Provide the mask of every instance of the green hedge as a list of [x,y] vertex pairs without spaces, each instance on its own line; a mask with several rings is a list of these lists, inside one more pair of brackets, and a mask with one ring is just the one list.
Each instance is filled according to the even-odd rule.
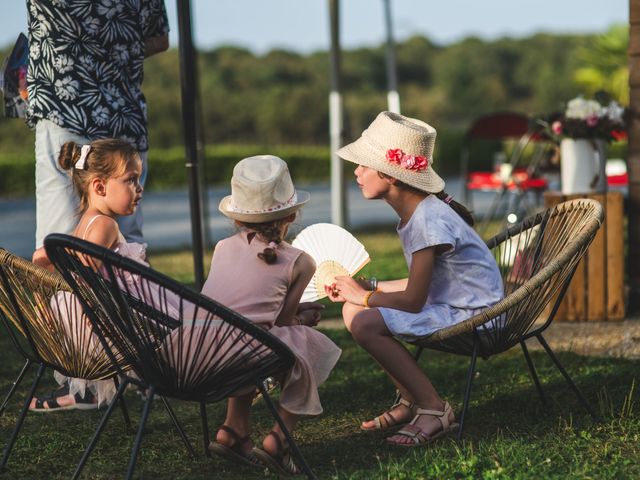
[[[204,151],[204,182],[207,186],[228,184],[234,165],[241,159],[249,156],[268,153],[277,155],[286,160],[295,182],[327,181],[330,176],[330,150],[328,146],[300,146],[286,145],[276,146],[240,145],[209,145]],[[149,153],[150,168],[147,183],[147,189],[167,189],[184,187],[188,182],[185,164],[185,152],[183,147],[174,147],[166,149],[151,149]],[[34,173],[33,152],[0,152],[0,195],[24,195],[34,192]],[[447,176],[457,175],[460,171],[459,162],[463,139],[463,132],[451,129],[440,129],[436,143],[434,168],[442,175]],[[470,170],[491,169],[493,154],[500,145],[495,142],[475,142],[470,155]],[[609,158],[626,158],[626,141],[610,145]],[[354,168],[353,164],[344,162],[345,174],[349,179]],[[505,145],[507,151],[514,145]]]

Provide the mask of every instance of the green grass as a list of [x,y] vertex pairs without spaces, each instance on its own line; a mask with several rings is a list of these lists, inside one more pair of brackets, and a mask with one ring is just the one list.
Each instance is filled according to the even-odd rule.
[[[550,402],[547,408],[540,403],[523,358],[517,349],[478,364],[464,440],[460,444],[448,438],[426,448],[408,450],[385,445],[383,434],[359,431],[359,422],[381,413],[393,400],[393,387],[375,363],[343,330],[325,331],[343,350],[340,362],[319,392],[325,411],[321,416],[302,420],[295,434],[305,456],[320,479],[528,479],[553,478],[640,479],[640,418],[637,405],[640,360],[587,357],[559,351],[559,357],[589,401],[605,419],[602,424],[594,424],[543,352],[531,352]],[[2,478],[18,479],[69,479],[104,410],[97,412],[58,412],[46,415],[29,414],[9,460],[9,471]],[[159,401],[153,405],[136,470],[136,478],[176,479],[245,479],[276,478],[272,475],[200,455],[201,430],[197,405],[173,400],[173,405],[199,455],[195,460],[190,459]],[[123,478],[135,433],[126,431],[120,413],[115,411],[87,465],[83,479]],[[467,358],[427,351],[420,362],[443,397],[459,412],[468,364]],[[404,264],[396,234],[377,233],[359,235],[374,259],[363,274],[387,278],[403,275]],[[152,266],[186,282],[192,282],[192,261],[189,253],[152,253]],[[23,362],[4,334],[0,338],[0,391],[6,393]],[[0,420],[0,434],[6,443],[35,371],[29,373]],[[258,442],[271,428],[272,420],[263,401],[254,408],[254,442]],[[125,395],[135,427],[143,405],[138,395],[130,391]],[[214,429],[224,418],[223,402],[208,406],[210,428]],[[48,372],[41,393],[53,388],[53,380]]]
[[[333,330],[326,333],[344,350],[340,362],[320,392],[325,411],[321,416],[302,420],[296,436],[304,454],[321,479],[415,479],[428,478],[487,479],[592,478],[605,479],[638,478],[640,474],[640,424],[633,398],[638,392],[634,382],[640,370],[638,361],[582,357],[572,354],[560,354],[561,359],[589,400],[605,418],[604,423],[594,426],[560,376],[540,351],[532,353],[550,400],[548,409],[541,405],[528,375],[524,359],[515,351],[479,364],[479,374],[475,380],[465,438],[461,444],[447,438],[428,448],[408,450],[384,445],[382,434],[361,432],[358,427],[360,421],[379,413],[392,402],[393,389],[379,369],[362,350],[355,346],[346,332]],[[20,479],[62,479],[70,476],[102,413],[78,411],[28,415],[9,462],[9,473],[3,478]],[[231,479],[264,478],[268,476],[215,458],[190,459],[159,402],[155,401],[143,441],[135,478],[184,479],[227,478]],[[135,433],[126,431],[121,415],[116,410],[86,468],[84,478],[109,479],[123,477]],[[444,354],[428,352],[421,362],[442,395],[459,411],[467,365],[466,359]],[[2,392],[7,391],[22,362],[4,336],[0,342]],[[200,428],[197,405],[174,400],[173,405],[193,444],[200,447]],[[30,374],[0,420],[1,436],[8,438],[31,379]],[[263,402],[254,409],[255,430],[252,439],[258,442],[270,429],[271,419]],[[126,397],[134,423],[139,419],[142,403],[136,394],[129,392]],[[208,409],[212,428],[223,420],[224,404],[212,404]],[[47,383],[51,386],[51,374],[46,374]]]

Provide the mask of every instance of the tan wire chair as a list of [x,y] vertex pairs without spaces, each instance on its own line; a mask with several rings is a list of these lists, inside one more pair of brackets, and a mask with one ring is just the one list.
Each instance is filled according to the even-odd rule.
[[468,371],[458,438],[462,436],[464,421],[468,406],[477,357],[488,358],[520,344],[537,390],[543,402],[546,402],[536,371],[526,346],[525,340],[533,337],[537,339],[583,405],[596,421],[597,416],[551,349],[542,334],[551,323],[568,287],[578,263],[592,241],[604,218],[603,208],[598,202],[588,199],[579,199],[566,202],[533,216],[497,235],[487,242],[499,266],[503,280],[505,297],[502,301],[463,322],[438,331],[431,335],[412,342],[419,347],[416,352],[416,360],[424,348],[438,350],[472,357]]
[[[37,373],[10,438],[5,448],[0,468],[4,470],[11,452],[42,376],[47,368],[57,371],[68,377],[96,380],[113,379],[117,386],[118,382],[115,369],[98,340],[93,338],[80,304],[68,285],[58,273],[48,271],[26,260],[0,248],[0,318],[13,344],[25,360],[25,364],[4,401],[0,411],[3,411],[30,366],[34,364],[38,365]],[[121,403],[126,423],[131,425],[125,405]]]

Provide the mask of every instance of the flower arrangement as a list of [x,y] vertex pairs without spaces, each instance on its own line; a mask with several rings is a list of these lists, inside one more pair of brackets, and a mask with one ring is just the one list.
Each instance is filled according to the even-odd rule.
[[616,102],[612,100],[605,104],[595,100],[576,97],[568,102],[564,112],[552,114],[548,118],[537,121],[545,128],[548,135],[557,142],[563,138],[584,139],[602,139],[608,141],[619,140],[625,137],[628,111]]
[[429,166],[429,160],[424,156],[406,154],[402,149],[396,148],[398,149],[388,149],[386,153],[386,158],[388,162],[409,170],[419,171],[424,170]]

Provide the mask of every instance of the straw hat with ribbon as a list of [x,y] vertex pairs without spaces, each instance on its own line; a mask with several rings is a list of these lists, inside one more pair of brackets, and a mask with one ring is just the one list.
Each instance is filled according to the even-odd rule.
[[439,193],[444,189],[445,181],[432,169],[436,131],[433,127],[422,121],[391,112],[386,111],[380,113],[356,141],[341,148],[337,151],[337,155],[348,161],[368,167],[393,177],[406,184],[428,193]]
[[246,158],[236,164],[231,181],[231,195],[224,197],[219,204],[219,210],[227,217],[237,220],[250,223],[261,223],[284,218],[296,211],[309,200],[310,196],[308,192],[296,191],[290,176],[287,165],[281,158],[271,155],[260,155]]

